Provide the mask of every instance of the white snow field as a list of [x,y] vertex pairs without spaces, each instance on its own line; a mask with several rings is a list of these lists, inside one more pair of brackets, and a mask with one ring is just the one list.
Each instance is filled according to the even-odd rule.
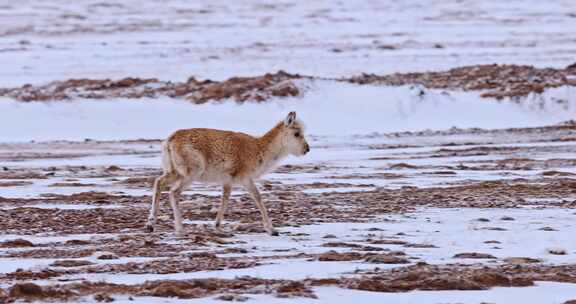
[[576,53],[575,39],[576,11],[571,0],[532,1],[528,0],[398,1],[315,1],[283,0],[271,2],[259,0],[228,1],[224,0],[200,1],[171,0],[159,2],[92,0],[75,2],[56,0],[46,3],[41,0],[2,3],[0,14],[0,77],[4,86],[41,83],[59,79],[78,78],[116,78],[134,76],[183,81],[190,76],[215,79],[262,74],[281,69],[294,73],[333,77],[364,73],[385,73],[437,70],[466,65],[498,63],[561,67],[573,63]]
[[[0,128],[12,131],[3,133],[0,138],[2,142],[97,139],[102,140],[133,139],[162,139],[178,128],[207,127],[241,131],[256,135],[262,134],[289,112],[295,110],[306,124],[309,135],[326,136],[344,136],[394,132],[449,129],[453,127],[464,128],[498,128],[529,127],[556,124],[576,117],[576,87],[562,87],[549,90],[542,95],[528,96],[522,103],[489,101],[475,93],[428,90],[426,96],[418,97],[419,88],[405,86],[399,87],[363,86],[325,81],[301,81],[301,87],[308,87],[304,96],[295,98],[273,100],[266,103],[249,103],[238,105],[233,102],[214,104],[192,105],[187,101],[163,99],[133,100],[90,100],[46,103],[40,102],[24,103],[0,99],[0,108],[3,118],[0,122]],[[558,100],[567,101],[561,104]]]

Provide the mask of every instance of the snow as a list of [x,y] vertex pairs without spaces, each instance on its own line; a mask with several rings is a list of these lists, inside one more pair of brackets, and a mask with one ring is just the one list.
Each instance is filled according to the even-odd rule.
[[22,258],[0,258],[0,273],[7,273],[16,271],[18,269],[40,269],[46,267],[58,259]]
[[[0,122],[0,128],[12,130],[1,135],[0,142],[62,140],[83,140],[87,138],[104,140],[146,138],[165,138],[174,131],[181,128],[204,127],[235,130],[257,135],[263,134],[290,111],[295,110],[307,126],[307,133],[314,135],[349,135],[388,132],[413,131],[427,129],[448,129],[452,127],[467,128],[473,127],[486,128],[525,127],[553,124],[571,119],[576,113],[576,88],[565,87],[548,90],[541,98],[533,98],[521,103],[503,102],[480,98],[478,93],[456,92],[445,93],[432,89],[422,98],[417,96],[417,90],[407,86],[399,87],[365,86],[327,81],[318,81],[304,96],[263,103],[247,103],[239,106],[233,102],[218,104],[191,105],[187,102],[167,99],[147,100],[123,100],[23,103],[0,99],[0,112],[4,118]],[[568,104],[561,106],[556,103],[557,97],[567,100]]]
[[319,193],[340,192],[352,192],[371,191],[373,190],[377,187],[342,187],[338,188],[331,188],[311,189],[305,189],[301,192],[308,193],[312,193],[316,194]]
[[114,236],[113,235],[103,234],[70,234],[61,236],[45,235],[28,235],[6,234],[0,234],[0,242],[24,238],[29,241],[35,244],[43,244],[55,242],[65,242],[69,240],[80,240],[101,239]]
[[71,210],[75,210],[98,209],[113,209],[122,208],[122,206],[112,205],[99,205],[77,204],[58,204],[40,203],[38,204],[27,205],[15,206],[1,206],[0,209],[6,210],[20,208],[31,208],[48,209]]
[[[551,255],[547,253],[547,248],[560,246],[570,253],[576,253],[576,240],[572,237],[576,230],[576,215],[572,210],[555,208],[539,209],[490,209],[468,208],[426,208],[407,215],[392,215],[370,223],[333,223],[281,229],[281,231],[291,231],[295,233],[306,233],[311,235],[295,240],[284,238],[278,241],[268,238],[255,237],[241,238],[248,244],[272,253],[274,249],[290,248],[290,253],[307,252],[326,252],[328,248],[318,247],[331,240],[322,238],[327,234],[338,235],[337,241],[354,242],[365,239],[369,228],[379,228],[384,230],[373,233],[372,239],[385,238],[394,238],[397,233],[406,233],[401,239],[413,243],[434,245],[439,248],[407,248],[397,245],[369,245],[394,250],[403,250],[407,255],[418,257],[429,263],[444,263],[465,262],[465,260],[452,258],[455,254],[465,252],[479,252],[492,254],[498,258],[517,257],[526,257],[538,258],[548,263],[575,263],[576,255]],[[550,225],[559,231],[543,231],[539,229]],[[506,229],[506,231],[485,230],[486,227],[498,227]],[[484,244],[490,240],[498,240],[501,244]],[[515,219],[510,221],[500,220],[504,215]],[[478,218],[486,218],[491,222],[478,222]]]
[[[234,76],[262,74],[280,69],[290,72],[332,77],[363,73],[386,73],[444,69],[462,65],[497,62],[562,67],[573,62],[575,58],[573,4],[570,0],[551,0],[527,5],[525,1],[467,0],[456,2],[437,0],[423,2],[417,0],[397,1],[337,2],[326,0],[313,2],[276,1],[272,4],[254,0],[195,2],[176,0],[145,4],[137,0],[126,0],[120,4],[102,5],[96,0],[73,3],[63,0],[54,0],[47,6],[40,0],[32,0],[16,4],[4,4],[0,30],[13,33],[1,38],[0,77],[7,86],[51,81],[57,79],[92,77],[113,78],[139,76],[181,81],[192,75],[207,78],[223,79]],[[379,48],[387,44],[396,48],[391,50]]]
[[[538,258],[548,263],[572,263],[576,262],[576,256],[572,254],[564,255],[549,255],[546,248],[560,246],[572,253],[576,253],[576,241],[571,235],[576,232],[576,227],[574,223],[576,216],[572,210],[552,208],[546,209],[477,209],[473,208],[457,209],[437,209],[431,208],[381,226],[385,229],[384,235],[393,235],[401,231],[408,235],[402,239],[415,243],[423,243],[432,244],[440,248],[420,249],[405,248],[405,252],[410,255],[420,256],[429,263],[462,262],[466,261],[461,259],[451,259],[454,254],[465,252],[478,252],[491,254],[498,258],[517,257],[526,257]],[[543,231],[539,229],[550,225],[559,231]],[[488,230],[484,228],[496,227],[506,229],[505,231]],[[501,244],[485,244],[484,241],[497,240]],[[504,215],[515,219],[511,221],[500,220]],[[477,218],[486,218],[491,222],[478,222]]]

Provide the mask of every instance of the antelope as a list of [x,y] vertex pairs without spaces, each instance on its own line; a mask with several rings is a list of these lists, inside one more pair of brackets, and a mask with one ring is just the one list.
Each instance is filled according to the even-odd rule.
[[173,211],[175,232],[177,237],[183,237],[182,215],[179,207],[178,198],[182,191],[193,182],[215,183],[223,186],[221,201],[215,220],[215,228],[219,229],[228,205],[232,186],[241,185],[249,192],[260,212],[265,230],[271,235],[279,235],[273,226],[254,180],[272,170],[279,161],[289,155],[301,156],[309,152],[310,148],[304,136],[304,125],[296,116],[296,112],[290,112],[284,120],[278,123],[264,135],[260,137],[255,137],[244,133],[204,128],[182,129],[175,132],[162,143],[162,160],[163,174],[154,181],[152,201],[146,228],[147,232],[153,232],[157,217],[161,192],[167,189],[169,194],[169,201]]

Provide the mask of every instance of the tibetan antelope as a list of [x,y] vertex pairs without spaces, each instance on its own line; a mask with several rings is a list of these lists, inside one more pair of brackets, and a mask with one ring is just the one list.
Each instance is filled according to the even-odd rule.
[[261,214],[264,228],[271,235],[277,235],[257,188],[254,183],[255,179],[272,170],[281,159],[289,155],[301,156],[309,152],[310,148],[304,136],[304,127],[301,121],[297,119],[295,112],[290,112],[284,120],[279,123],[261,137],[254,137],[243,133],[211,129],[184,129],[176,131],[162,144],[162,160],[163,174],[155,180],[151,208],[146,228],[147,232],[153,232],[159,206],[160,193],[164,190],[169,190],[169,201],[173,210],[175,231],[177,236],[183,236],[182,217],[178,202],[178,195],[193,182],[217,183],[223,185],[221,204],[216,216],[215,225],[218,230],[227,208],[232,185],[241,185],[249,192]]

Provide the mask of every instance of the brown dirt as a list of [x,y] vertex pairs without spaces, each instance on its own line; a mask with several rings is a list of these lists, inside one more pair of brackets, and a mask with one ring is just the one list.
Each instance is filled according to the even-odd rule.
[[576,282],[576,270],[573,265],[565,266],[549,266],[533,265],[521,267],[517,265],[505,265],[494,267],[490,267],[479,265],[462,265],[456,264],[439,266],[422,263],[417,263],[416,265],[386,270],[366,271],[370,274],[361,278],[345,278],[340,281],[341,286],[348,288],[372,291],[387,292],[403,292],[413,290],[480,290],[498,286],[504,287],[531,286],[537,280],[564,282]]
[[353,243],[337,242],[327,242],[329,243],[325,243],[321,246],[325,247],[338,248],[350,248],[354,250],[363,251],[384,251],[385,249],[379,247],[369,246],[362,245]]
[[[172,82],[131,77],[118,80],[102,79],[71,79],[63,81],[56,81],[43,85],[33,85],[29,84],[15,88],[0,88],[0,95],[24,102],[68,100],[77,98],[90,99],[131,98],[155,98],[164,96],[174,98],[182,98],[197,104],[226,99],[232,99],[239,103],[248,101],[261,102],[274,97],[294,97],[303,94],[293,81],[297,79],[326,80],[330,79],[311,76],[303,76],[280,71],[254,77],[233,77],[224,81],[198,80],[191,76],[186,82]],[[568,67],[564,69],[538,68],[531,66],[489,64],[459,67],[443,72],[401,73],[386,75],[363,74],[358,76],[330,80],[361,84],[398,86],[403,85],[421,85],[427,88],[474,91],[479,90],[483,91],[481,96],[499,99],[523,97],[532,93],[541,94],[545,89],[563,86],[576,86],[576,80],[569,77],[576,75],[576,68]],[[420,96],[427,94],[422,90]]]
[[114,298],[109,295],[110,294],[105,293],[102,293],[94,295],[94,300],[97,302],[102,302],[107,303],[114,302]]
[[21,299],[27,301],[34,301],[47,299],[54,300],[61,300],[66,301],[72,298],[77,295],[77,294],[70,290],[53,287],[48,288],[42,287],[33,283],[17,283],[12,286],[9,291],[9,299]]
[[0,182],[0,187],[7,187],[24,186],[33,184],[32,182],[24,181],[10,181],[8,182]]
[[250,260],[244,260],[233,258],[217,258],[214,256],[208,256],[206,257],[197,257],[186,259],[180,257],[173,259],[166,259],[141,263],[131,262],[123,264],[109,264],[93,266],[87,268],[85,273],[119,273],[142,274],[150,273],[159,274],[193,272],[211,270],[250,268],[259,265],[256,261]]
[[369,263],[380,264],[406,264],[410,263],[409,260],[403,257],[399,257],[395,255],[387,254],[379,254],[377,255],[368,255],[365,259],[365,261]]
[[8,294],[2,289],[0,289],[0,301],[1,303],[5,303],[7,302]]
[[362,260],[368,263],[381,264],[405,264],[410,263],[408,259],[404,257],[406,253],[399,251],[395,251],[383,253],[372,253],[374,252],[362,253],[353,251],[351,252],[344,252],[328,251],[330,252],[323,253],[312,259],[312,260],[325,261],[358,261]]
[[452,257],[454,258],[471,259],[495,259],[497,258],[490,254],[471,252],[473,253],[462,253],[456,254]]
[[121,294],[136,296],[174,297],[182,299],[200,298],[218,294],[234,295],[245,294],[274,294],[279,297],[315,297],[310,287],[332,285],[346,288],[380,292],[404,292],[414,290],[482,290],[497,286],[508,287],[531,286],[536,281],[550,281],[576,283],[576,269],[574,265],[552,266],[537,264],[532,264],[521,267],[517,265],[505,265],[489,267],[481,265],[464,265],[458,264],[440,265],[430,265],[421,262],[410,266],[388,269],[379,269],[360,271],[361,276],[325,279],[308,279],[299,281],[281,280],[272,280],[244,277],[229,280],[221,279],[171,280],[150,281],[136,285],[125,285],[106,283],[96,283],[84,282],[42,287],[32,283],[16,283],[8,291],[7,302],[12,302],[17,300],[70,301],[86,296],[104,294],[108,295]]
[[217,279],[202,279],[173,281],[175,280],[151,281],[138,285],[127,285],[104,283],[95,283],[85,282],[45,287],[30,283],[17,283],[10,288],[6,301],[10,303],[18,300],[33,301],[73,301],[85,296],[105,294],[109,296],[115,294],[125,294],[135,296],[149,296],[185,299],[201,298],[217,294],[226,293],[230,295],[236,295],[244,293],[263,294],[274,294],[278,297],[303,297],[316,298],[310,288],[310,284],[306,282],[279,280],[268,280],[249,277],[243,277],[231,280]]
[[0,243],[0,247],[8,248],[17,247],[33,247],[34,245],[33,243],[27,240],[21,239],[14,239],[16,240],[12,240],[1,242]]
[[[12,170],[6,169],[8,170],[0,170],[0,179],[44,179],[48,177],[44,174],[39,173],[31,170],[22,171],[18,171]],[[7,188],[8,187],[10,186],[5,184]]]
[[300,95],[300,89],[294,84],[293,80],[303,78],[302,76],[290,74],[282,71],[255,77],[235,77],[220,82],[208,80],[200,81],[191,76],[187,82],[182,83],[161,81],[157,79],[125,78],[120,80],[74,79],[63,81],[57,81],[38,86],[27,84],[21,87],[0,89],[0,96],[10,97],[16,100],[25,102],[36,101],[47,101],[68,100],[76,98],[93,99],[118,98],[155,98],[163,96],[175,98],[182,98],[198,104],[230,98],[239,103],[250,101],[260,102],[273,97],[292,97]]
[[[484,90],[481,96],[499,99],[507,98],[522,97],[532,93],[540,94],[546,89],[565,85],[576,86],[576,80],[567,77],[576,75],[576,70],[573,66],[561,69],[546,68],[542,69],[531,66],[509,65],[489,64],[491,65],[479,65],[454,68],[444,72],[402,73],[380,76],[372,74],[366,74],[341,80],[359,84],[376,84],[397,86],[418,84],[430,89],[459,89],[469,91]],[[425,91],[420,91],[423,96]]]
[[14,281],[26,281],[42,279],[47,279],[57,277],[71,272],[67,271],[58,271],[50,269],[45,269],[38,271],[34,271],[18,269],[18,270],[0,276],[0,278],[9,280]]
[[57,267],[78,267],[91,265],[95,264],[89,261],[81,260],[58,260],[51,264],[50,266]]
[[543,260],[533,258],[525,257],[509,257],[502,260],[506,263],[513,264],[518,264],[537,263],[541,263],[542,261]]
[[318,261],[349,261],[358,260],[362,259],[363,255],[361,253],[357,252],[347,252],[341,253],[333,251],[330,251],[319,255],[317,258]]
[[95,249],[79,249],[71,247],[54,245],[53,246],[45,245],[41,248],[37,248],[41,246],[39,245],[34,249],[17,251],[13,251],[9,253],[6,253],[2,256],[13,258],[56,258],[69,259],[84,258],[89,256],[94,253]]

